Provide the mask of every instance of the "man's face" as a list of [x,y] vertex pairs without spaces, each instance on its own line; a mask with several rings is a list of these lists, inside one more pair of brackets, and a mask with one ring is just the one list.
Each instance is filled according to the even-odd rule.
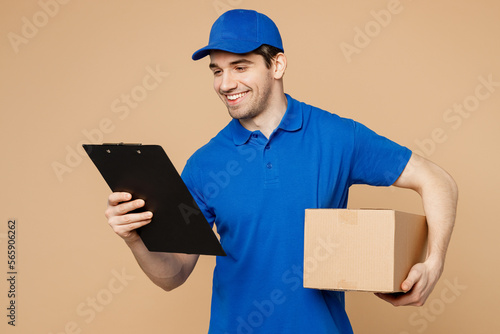
[[270,99],[272,95],[272,87],[273,79],[272,68],[268,69],[262,56],[256,54],[250,53],[242,55],[221,51],[213,50],[210,55],[211,59],[210,68],[214,75],[214,89],[226,106],[231,117],[238,119],[250,119],[255,117],[263,112],[268,108]]

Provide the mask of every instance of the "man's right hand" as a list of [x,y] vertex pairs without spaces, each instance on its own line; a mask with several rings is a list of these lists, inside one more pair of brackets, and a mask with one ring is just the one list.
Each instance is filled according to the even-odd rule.
[[134,242],[140,239],[136,229],[150,223],[152,218],[152,212],[148,211],[137,213],[128,213],[144,206],[145,204],[144,200],[140,199],[131,201],[132,195],[126,192],[113,192],[108,198],[108,205],[105,214],[109,224],[116,233],[128,243]]
[[184,283],[194,269],[199,256],[198,254],[185,254],[161,252],[150,252],[142,241],[136,230],[141,227],[151,222],[152,216],[152,212],[148,211],[139,213],[129,213],[139,208],[144,207],[145,203],[143,199],[132,200],[131,194],[126,192],[115,192],[110,195],[108,199],[108,206],[105,212],[109,224],[113,229],[128,245],[145,274],[157,285],[166,291],[170,291]]

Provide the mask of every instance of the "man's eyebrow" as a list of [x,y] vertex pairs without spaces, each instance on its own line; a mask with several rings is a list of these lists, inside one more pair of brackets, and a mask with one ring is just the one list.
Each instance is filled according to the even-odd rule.
[[[232,66],[240,64],[250,64],[248,65],[254,64],[254,62],[245,58],[241,58],[234,61],[229,64],[230,65]],[[210,69],[219,68],[219,66],[215,63],[210,63],[209,66]]]
[[239,59],[234,61],[230,63],[230,65],[247,64],[253,64],[255,63],[247,59],[243,58],[241,59]]

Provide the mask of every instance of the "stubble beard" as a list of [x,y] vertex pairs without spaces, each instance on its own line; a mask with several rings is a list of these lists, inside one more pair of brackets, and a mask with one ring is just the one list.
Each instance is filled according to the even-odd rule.
[[[258,98],[247,102],[251,102],[247,105],[240,105],[232,107],[226,104],[227,109],[230,116],[235,119],[240,120],[244,120],[251,119],[259,115],[263,112],[268,108],[271,92],[268,86],[266,90],[265,90],[263,95],[258,97]],[[254,93],[252,91],[248,93]]]
[[251,105],[247,106],[238,106],[234,107],[227,105],[226,105],[229,115],[233,118],[239,120],[244,120],[253,118],[257,116],[262,112],[262,108],[256,105],[256,103],[252,103]]

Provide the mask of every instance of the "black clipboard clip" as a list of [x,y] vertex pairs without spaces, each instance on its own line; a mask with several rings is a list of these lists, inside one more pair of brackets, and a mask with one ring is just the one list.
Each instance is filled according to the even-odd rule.
[[142,143],[128,143],[121,142],[117,143],[104,143],[101,145],[105,146],[103,145],[112,146],[119,146],[117,145],[124,146],[142,146]]

